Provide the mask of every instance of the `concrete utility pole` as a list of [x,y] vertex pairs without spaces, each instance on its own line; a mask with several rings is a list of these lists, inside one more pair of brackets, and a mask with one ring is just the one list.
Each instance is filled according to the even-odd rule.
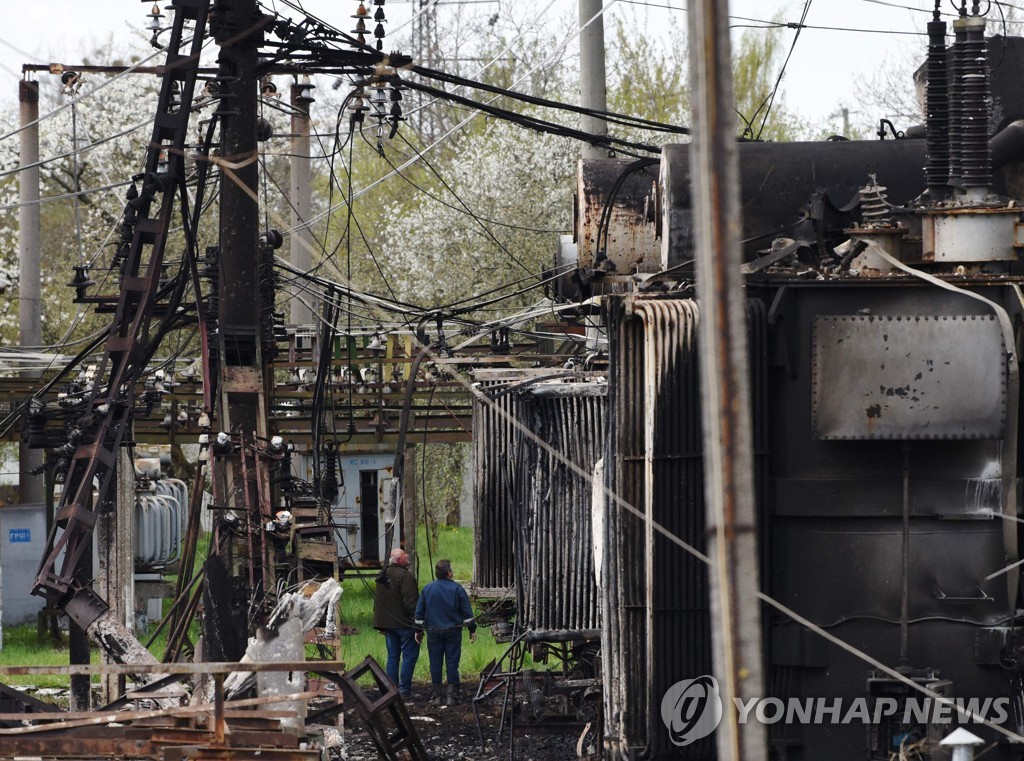
[[[603,0],[579,0],[579,22],[582,29],[580,36],[580,73],[581,105],[586,108],[602,111],[607,111],[605,56],[603,17]],[[601,118],[583,115],[581,119],[581,129],[588,133],[603,136],[608,134],[608,123]],[[581,158],[588,159],[609,157],[610,153],[606,147],[584,144]]]
[[[264,459],[259,469],[249,459],[255,436],[267,439],[268,397],[271,371],[262,350],[259,210],[258,205],[258,152],[257,129],[258,83],[255,73],[258,47],[263,42],[263,30],[272,19],[259,13],[256,0],[220,0],[210,24],[220,48],[218,78],[223,84],[221,143],[221,173],[218,336],[220,353],[217,415],[222,431],[231,434],[235,445],[245,442],[238,454],[216,458],[213,465],[215,483],[219,483],[220,505],[234,510],[240,526],[260,525],[258,515],[259,493],[269,494],[269,480]],[[273,582],[264,577],[273,570],[264,564],[251,534],[236,537],[228,571],[242,581],[246,599],[241,601],[242,609],[257,587]],[[229,658],[241,657],[241,653],[226,653]]]
[[[303,82],[291,85],[290,102],[295,111],[291,118],[290,196],[292,233],[290,237],[291,263],[297,270],[308,271],[312,265],[312,235],[309,228],[302,226],[310,219],[312,205],[310,179],[310,121],[309,110],[313,100],[310,94],[312,87],[307,76],[303,76]],[[313,294],[304,294],[302,298],[312,306],[308,306],[299,299],[292,299],[290,319],[294,326],[313,324]]]
[[[134,573],[135,471],[133,458],[127,449],[122,448],[118,455],[115,511],[98,513],[95,531],[98,564],[93,589],[107,602],[109,616],[124,626],[126,631],[133,632],[135,622]],[[123,693],[124,676],[106,675],[101,678],[100,693],[101,704],[110,703]],[[102,649],[102,663],[116,663],[109,653]]]
[[[22,168],[19,174],[19,307],[20,345],[37,347],[42,344],[41,321],[40,232],[40,174],[38,165],[39,155],[39,90],[37,81],[21,80],[19,84],[20,122],[21,128],[19,161]],[[43,464],[42,450],[31,450],[22,442],[19,449],[19,501],[24,504],[44,503],[44,480],[41,475],[31,476],[30,472]],[[25,371],[25,376],[38,377],[39,372]]]
[[693,137],[690,154],[691,195],[695,222],[697,291],[700,305],[700,350],[705,462],[708,467],[706,482],[707,530],[712,617],[713,663],[724,709],[717,733],[718,758],[726,761],[762,761],[767,758],[767,739],[764,724],[754,721],[740,725],[732,698],[763,697],[761,614],[753,475],[745,293],[741,273],[739,171],[727,4],[724,0],[692,0],[688,3]]

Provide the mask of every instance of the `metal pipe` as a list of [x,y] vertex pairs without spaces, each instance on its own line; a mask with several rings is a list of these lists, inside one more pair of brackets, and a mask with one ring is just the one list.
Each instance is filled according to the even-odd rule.
[[752,468],[750,399],[745,298],[741,272],[739,176],[727,1],[693,0],[688,4],[692,122],[695,128],[691,151],[691,176],[695,226],[697,290],[701,304],[699,338],[707,507],[707,527],[712,616],[713,662],[725,711],[716,738],[720,760],[761,761],[767,757],[766,727],[759,722],[739,723],[732,699],[762,697],[762,662],[761,607],[758,601],[759,567]]

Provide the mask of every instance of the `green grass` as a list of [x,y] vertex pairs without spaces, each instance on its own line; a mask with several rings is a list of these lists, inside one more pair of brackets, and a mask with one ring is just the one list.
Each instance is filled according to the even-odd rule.
[[[0,666],[63,666],[68,664],[67,638],[65,633],[63,647],[55,647],[48,636],[41,643],[38,639],[36,625],[24,625],[3,628],[3,647],[0,651]],[[60,687],[67,688],[69,684],[69,677],[60,675],[4,675],[0,679],[4,683],[10,685],[31,685],[48,688]],[[99,651],[93,651],[91,655],[91,663],[99,663]],[[99,677],[95,676],[92,681],[99,681]]]
[[[374,580],[370,577],[348,578],[343,583],[344,592],[341,601],[342,622],[359,628],[359,634],[342,638],[340,660],[353,667],[369,654],[383,666],[387,663],[384,635],[372,628]],[[442,558],[451,559],[456,581],[468,582],[472,574],[473,529],[442,527],[439,532],[438,546],[431,548],[434,562]],[[480,627],[476,643],[470,643],[467,632],[463,631],[463,645],[460,672],[464,679],[475,680],[490,661],[501,656],[507,648],[506,644],[494,642],[489,629]],[[417,534],[418,580],[420,588],[433,579],[433,569],[429,561],[425,534],[421,528]],[[429,684],[429,660],[424,642],[416,667],[414,681]]]
[[[344,580],[341,610],[343,623],[359,628],[359,634],[342,638],[339,659],[352,667],[369,654],[383,666],[386,662],[386,649],[383,635],[372,628],[374,576]],[[452,562],[456,580],[467,583],[472,574],[473,529],[441,527],[438,544],[428,552],[425,534],[421,528],[417,535],[418,563],[418,578],[420,588],[433,579],[433,569],[430,559],[449,558]],[[0,651],[0,665],[65,665],[69,662],[65,637],[65,647],[54,647],[49,639],[38,641],[35,625],[5,627],[3,634],[3,647]],[[488,628],[479,628],[477,643],[470,643],[465,631],[460,671],[465,680],[475,680],[487,664],[504,653],[507,644],[495,643]],[[12,676],[0,678],[6,684],[48,687],[67,687],[68,678],[54,675]],[[429,662],[424,644],[415,671],[415,682],[429,683]],[[149,648],[158,658],[163,655],[166,630]],[[197,566],[202,563],[208,538],[204,538],[197,556]],[[99,662],[99,654],[94,649],[92,659],[94,663]],[[148,633],[138,633],[142,642],[148,639]],[[193,635],[199,634],[195,622]],[[165,611],[170,605],[169,599],[165,604]]]

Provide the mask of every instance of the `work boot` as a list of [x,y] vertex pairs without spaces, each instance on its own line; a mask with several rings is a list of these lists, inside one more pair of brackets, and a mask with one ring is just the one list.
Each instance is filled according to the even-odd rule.
[[454,685],[448,684],[448,692],[447,705],[452,706],[460,704],[463,702],[463,697],[460,685]]
[[429,701],[429,705],[445,705],[445,699],[443,691],[443,686],[440,684],[433,684],[431,697]]

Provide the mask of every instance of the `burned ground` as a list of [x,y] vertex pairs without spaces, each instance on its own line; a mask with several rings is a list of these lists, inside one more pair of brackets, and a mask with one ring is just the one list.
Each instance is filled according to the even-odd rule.
[[[577,744],[582,727],[540,729],[517,725],[514,746],[510,744],[507,725],[499,743],[497,735],[501,709],[500,701],[485,705],[479,710],[483,740],[481,744],[471,703],[467,702],[456,706],[435,707],[420,699],[407,705],[410,716],[430,758],[439,761],[470,759],[477,761],[494,761],[509,759],[520,761],[561,761],[577,758]],[[375,761],[380,758],[366,729],[355,714],[349,711],[344,718],[344,752],[335,757],[351,761]],[[583,758],[594,752],[592,734],[588,734],[583,747]]]

